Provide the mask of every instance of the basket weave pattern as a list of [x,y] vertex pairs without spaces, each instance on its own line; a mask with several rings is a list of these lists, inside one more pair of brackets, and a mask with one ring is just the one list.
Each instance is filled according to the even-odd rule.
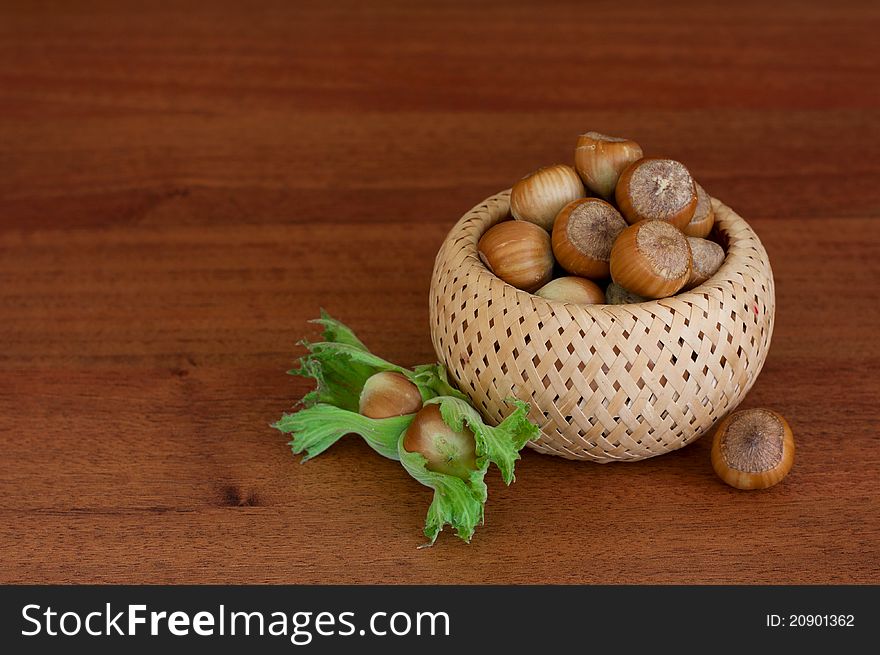
[[573,459],[603,462],[645,459],[674,450],[694,441],[742,401],[762,368],[772,336],[775,305],[774,282],[766,251],[749,225],[732,210],[713,198],[716,236],[726,246],[727,256],[720,270],[702,286],[669,298],[636,304],[582,306],[546,300],[517,289],[497,278],[482,265],[477,253],[477,241],[488,228],[509,216],[508,190],[489,198],[466,214],[450,231],[436,258],[430,292],[430,323],[434,348],[454,380],[489,422],[498,423],[510,410],[504,399],[514,396],[532,403],[531,418],[541,426],[541,438],[530,445],[538,451]]

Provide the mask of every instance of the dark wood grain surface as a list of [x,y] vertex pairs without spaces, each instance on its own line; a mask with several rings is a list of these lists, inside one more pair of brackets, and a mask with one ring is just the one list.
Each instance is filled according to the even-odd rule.
[[[634,1],[577,3],[162,3],[2,3],[0,27],[0,582],[516,582],[880,583],[880,409],[880,228],[880,10],[875,3],[736,2],[724,7]],[[777,282],[777,326],[766,367],[743,406],[770,406],[788,417],[797,437],[797,463],[784,483],[766,492],[740,493],[718,482],[709,463],[709,439],[651,461],[603,466],[525,453],[510,489],[493,474],[485,523],[470,546],[445,533],[433,549],[416,550],[431,492],[352,438],[302,467],[270,424],[309,388],[285,374],[321,305],[354,327],[375,352],[408,366],[433,360],[427,322],[427,293],[434,254],[447,230],[469,208],[541,164],[571,161],[575,136],[588,128],[631,136],[649,153],[681,158],[706,188],[752,222],[770,254]]]

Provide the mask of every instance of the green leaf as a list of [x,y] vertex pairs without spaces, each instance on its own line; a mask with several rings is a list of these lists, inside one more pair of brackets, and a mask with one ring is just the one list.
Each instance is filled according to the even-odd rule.
[[370,376],[382,370],[397,370],[396,366],[371,354],[350,328],[332,317],[322,309],[320,318],[310,322],[322,325],[324,341],[319,343],[299,342],[309,350],[309,354],[299,359],[297,366],[290,370],[289,374],[313,378],[316,382],[316,389],[306,394],[300,402],[304,407],[310,407],[318,403],[330,404],[353,411],[357,411],[359,396],[363,385]]
[[[443,366],[436,364],[418,366],[411,370],[398,366],[371,353],[349,328],[322,311],[321,318],[315,321],[324,327],[324,342],[303,344],[309,351],[289,373],[314,378],[317,387],[300,401],[304,409],[292,414],[285,414],[273,427],[291,435],[290,446],[295,454],[305,453],[302,462],[318,455],[347,434],[358,434],[377,452],[386,457],[399,460],[412,477],[435,491],[426,519],[424,532],[432,545],[445,525],[451,525],[462,539],[469,542],[477,525],[483,522],[487,490],[484,479],[491,462],[499,468],[506,484],[514,481],[514,466],[520,451],[529,440],[537,438],[540,430],[527,419],[529,404],[513,399],[514,410],[497,428],[486,425],[467,397],[451,385]],[[460,431],[466,426],[475,434],[477,469],[466,479],[427,470],[425,457],[418,453],[408,453],[403,448],[403,436],[416,414],[382,419],[371,419],[358,414],[359,396],[369,376],[382,371],[395,371],[404,375],[418,386],[424,403],[439,403],[442,419],[454,430]]]
[[487,499],[487,490],[484,480],[488,462],[481,469],[474,471],[468,482],[457,477],[431,471],[426,468],[427,461],[421,454],[406,452],[400,438],[399,453],[401,463],[410,475],[422,484],[434,489],[433,499],[426,516],[424,533],[429,540],[428,545],[432,545],[445,525],[450,524],[455,530],[457,535],[466,542],[470,541],[477,525],[484,522],[484,506]]
[[439,395],[450,395],[466,400],[465,396],[449,385],[444,367],[434,364],[418,366],[413,370],[401,367],[371,353],[351,329],[322,310],[322,317],[311,322],[323,325],[325,341],[316,343],[300,342],[310,351],[307,355],[300,358],[296,367],[290,370],[289,374],[312,378],[316,381],[316,389],[306,394],[300,402],[302,406],[309,407],[319,403],[329,404],[351,411],[357,411],[361,391],[368,378],[377,373],[385,371],[394,371],[403,374],[417,386],[424,401]]
[[317,404],[292,414],[286,414],[272,426],[284,433],[289,433],[292,438],[289,443],[294,454],[305,452],[302,462],[318,455],[334,444],[342,437],[348,434],[356,434],[361,436],[371,448],[384,457],[395,460],[399,459],[398,442],[416,414],[380,419],[372,419],[350,411],[326,404]]
[[299,366],[289,371],[290,375],[298,375],[315,379],[317,384],[316,389],[305,395],[301,402],[306,408],[318,403],[331,404],[352,411],[357,411],[361,391],[367,379],[374,374],[383,371],[396,371],[412,377],[413,373],[374,355],[368,351],[347,343],[329,342],[312,343],[302,342],[310,352],[299,360]]
[[420,386],[426,388],[431,394],[427,396],[422,395],[426,399],[438,396],[450,396],[464,401],[469,403],[468,397],[462,393],[448,382],[447,371],[441,364],[428,364],[414,367],[414,382]]
[[515,480],[514,469],[516,460],[520,459],[520,452],[527,442],[538,438],[540,429],[528,419],[529,404],[515,399],[507,400],[516,407],[497,427],[488,426],[483,421],[479,413],[468,403],[457,398],[445,397],[438,397],[425,402],[439,404],[442,418],[448,426],[457,431],[461,431],[465,424],[474,432],[478,465],[485,459],[495,464],[501,472],[503,481],[509,485]]
[[321,318],[309,321],[324,326],[323,337],[325,342],[333,342],[340,343],[355,347],[365,351],[368,350],[351,329],[341,322],[331,317],[325,310],[321,309]]
[[432,545],[445,525],[451,525],[461,539],[470,541],[476,526],[483,522],[487,490],[484,479],[490,463],[497,464],[507,485],[514,481],[514,462],[520,458],[519,452],[528,441],[539,437],[539,428],[527,419],[529,404],[511,399],[516,409],[497,427],[487,426],[472,406],[459,398],[440,396],[425,402],[439,404],[442,419],[452,430],[461,431],[466,425],[474,433],[477,455],[477,468],[466,481],[457,477],[427,470],[427,461],[421,454],[407,452],[403,447],[403,433],[398,446],[400,461],[409,474],[424,485],[434,489],[434,496],[426,518],[424,532]]

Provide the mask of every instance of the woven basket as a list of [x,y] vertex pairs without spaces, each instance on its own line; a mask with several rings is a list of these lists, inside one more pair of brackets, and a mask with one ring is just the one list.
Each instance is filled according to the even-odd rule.
[[531,418],[541,426],[541,437],[530,445],[538,451],[573,459],[601,462],[641,460],[675,450],[697,439],[740,403],[762,369],[773,331],[775,301],[773,276],[765,249],[750,226],[727,206],[713,199],[716,218],[714,237],[726,247],[727,257],[718,272],[703,285],[670,298],[629,305],[579,305],[550,301],[514,288],[488,271],[477,256],[477,241],[488,228],[509,216],[508,190],[489,198],[466,214],[450,231],[436,258],[430,292],[430,325],[435,351],[459,387],[491,423],[497,423],[511,410],[504,400],[512,396],[532,402]]

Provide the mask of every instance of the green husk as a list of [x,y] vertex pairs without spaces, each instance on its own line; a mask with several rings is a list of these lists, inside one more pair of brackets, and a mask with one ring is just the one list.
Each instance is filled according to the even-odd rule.
[[500,469],[504,482],[508,485],[515,481],[514,464],[520,457],[519,453],[528,441],[536,439],[539,434],[539,428],[528,420],[529,404],[515,399],[507,400],[516,408],[499,426],[493,427],[486,425],[477,411],[469,404],[456,398],[439,397],[425,402],[439,404],[442,418],[451,429],[461,431],[465,424],[473,431],[475,435],[478,465],[481,455]]
[[400,438],[414,418],[416,414],[380,419],[372,419],[332,405],[321,403],[301,410],[292,414],[284,414],[281,419],[271,426],[292,437],[289,443],[294,454],[305,452],[302,463],[320,454],[347,434],[356,434],[362,437],[369,446],[382,456],[395,460],[399,459],[397,444]]
[[410,370],[387,361],[371,353],[357,337],[352,330],[322,310],[322,318],[311,321],[324,326],[323,341],[316,344],[301,340],[300,344],[309,350],[308,354],[300,358],[289,374],[311,378],[316,381],[316,388],[304,396],[300,402],[306,409],[322,402],[357,413],[360,393],[368,378],[379,372],[392,371],[403,374],[417,386],[424,401],[439,395],[450,395],[466,401],[466,397],[449,384],[445,369],[437,364],[420,365]]
[[484,523],[484,508],[487,497],[487,489],[484,478],[489,466],[488,461],[472,473],[468,482],[457,477],[431,471],[426,468],[427,461],[420,453],[410,453],[404,450],[401,438],[400,449],[400,461],[409,474],[420,483],[434,490],[433,498],[425,519],[424,534],[430,540],[425,546],[433,545],[445,525],[451,525],[459,538],[469,543],[477,525]]
[[527,419],[528,404],[514,399],[515,410],[497,427],[487,426],[473,407],[457,398],[449,397],[438,397],[427,402],[439,404],[442,420],[453,430],[460,431],[466,426],[472,430],[476,442],[477,468],[467,481],[457,477],[427,470],[427,461],[421,454],[404,451],[402,437],[399,446],[400,461],[412,477],[424,485],[434,489],[434,496],[426,518],[424,532],[431,546],[446,524],[451,525],[459,537],[469,542],[477,525],[483,522],[487,491],[484,478],[491,462],[500,468],[504,482],[509,485],[514,481],[514,462],[520,458],[519,452],[529,440],[537,438],[540,430]]
[[[487,489],[484,479],[491,463],[499,468],[504,482],[509,485],[515,480],[514,465],[527,441],[537,438],[540,430],[527,419],[529,405],[511,398],[514,410],[497,428],[486,425],[467,397],[450,384],[445,368],[437,363],[417,366],[411,370],[398,366],[371,353],[351,329],[322,310],[321,317],[313,322],[322,325],[324,341],[316,343],[300,342],[309,350],[288,373],[315,379],[316,388],[304,396],[296,413],[286,413],[271,426],[290,436],[289,446],[294,454],[303,454],[302,463],[319,455],[347,434],[357,434],[375,451],[385,457],[399,461],[413,478],[435,491],[426,518],[424,532],[432,545],[445,525],[450,525],[461,539],[470,541],[477,525],[483,523]],[[439,403],[442,420],[453,430],[462,431],[466,426],[473,432],[476,444],[477,467],[467,480],[427,470],[425,457],[418,453],[409,453],[403,449],[404,435],[416,414],[373,420],[358,413],[360,393],[368,378],[382,371],[393,371],[403,374],[419,388],[424,404]]]

